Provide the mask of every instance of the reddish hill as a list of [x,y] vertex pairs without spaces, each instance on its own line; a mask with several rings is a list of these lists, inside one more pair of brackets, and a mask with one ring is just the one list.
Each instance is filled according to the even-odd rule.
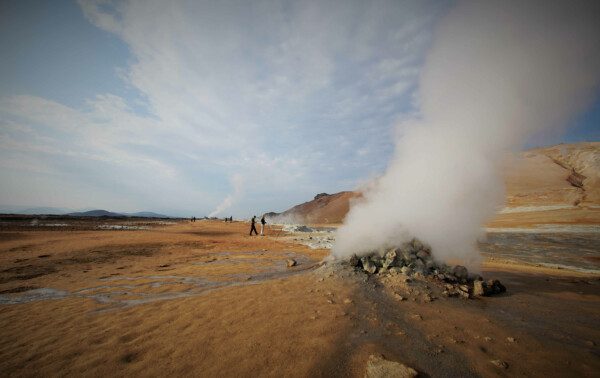
[[345,191],[334,194],[323,193],[316,195],[313,200],[300,204],[289,209],[282,213],[276,215],[280,220],[293,223],[308,223],[312,224],[319,223],[325,223],[329,224],[342,223],[344,217],[349,210],[350,202],[354,199],[360,197],[360,193]]

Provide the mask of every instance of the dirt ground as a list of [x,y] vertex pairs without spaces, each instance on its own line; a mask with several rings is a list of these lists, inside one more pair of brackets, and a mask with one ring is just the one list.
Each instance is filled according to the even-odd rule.
[[[238,222],[201,221],[151,225],[142,230],[111,230],[10,227],[0,228],[0,375],[5,376],[168,376],[363,376],[368,355],[378,353],[412,367],[424,376],[598,376],[600,372],[600,277],[565,271],[507,264],[497,261],[483,265],[484,277],[500,279],[509,288],[505,295],[468,300],[439,297],[430,302],[423,301],[409,285],[360,274],[341,276],[325,272],[318,264],[329,252],[325,250],[313,250],[282,237],[278,229],[267,229],[267,237],[248,237],[249,224]],[[287,268],[288,259],[296,260],[297,266]],[[491,362],[498,360],[506,363],[506,369]],[[406,290],[405,300],[397,299]]]

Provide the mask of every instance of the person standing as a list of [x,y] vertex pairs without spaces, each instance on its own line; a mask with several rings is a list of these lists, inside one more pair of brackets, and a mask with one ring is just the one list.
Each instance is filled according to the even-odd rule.
[[251,220],[251,225],[250,236],[252,236],[252,232],[253,232],[257,235],[258,235],[258,231],[257,233],[255,222],[256,224],[256,216],[253,216]]
[[264,214],[261,219],[261,230],[260,235],[263,236],[264,236],[263,232],[266,222]]

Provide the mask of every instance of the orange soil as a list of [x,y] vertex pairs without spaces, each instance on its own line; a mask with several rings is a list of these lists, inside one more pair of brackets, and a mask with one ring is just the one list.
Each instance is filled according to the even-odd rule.
[[[312,250],[273,236],[247,237],[248,224],[201,221],[142,231],[0,231],[0,295],[17,297],[19,288],[51,288],[71,291],[122,282],[136,286],[138,294],[190,292],[195,286],[187,282],[155,288],[143,284],[154,276],[179,276],[208,277],[220,282],[238,281],[235,285],[207,290],[197,295],[118,308],[77,296],[19,304],[0,304],[0,372],[7,376],[73,375],[148,376],[362,376],[369,353],[381,353],[429,375],[467,376],[472,375],[595,376],[600,369],[599,348],[600,301],[597,276],[553,276],[542,270],[517,271],[508,265],[484,265],[485,275],[498,277],[508,286],[508,295],[468,301],[445,297],[426,304],[418,299],[398,302],[389,286],[382,285],[376,277],[363,281],[318,275],[310,266],[328,254],[323,250]],[[238,279],[268,264],[283,262],[282,251],[305,257],[292,275],[258,281]],[[509,368],[503,371],[489,362],[498,358],[509,363]],[[234,252],[228,256],[216,252]]]

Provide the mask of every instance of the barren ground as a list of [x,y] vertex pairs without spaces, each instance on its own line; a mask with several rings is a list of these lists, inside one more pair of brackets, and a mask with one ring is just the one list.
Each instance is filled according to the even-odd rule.
[[[484,265],[484,277],[500,279],[508,288],[506,295],[470,300],[440,297],[426,304],[418,295],[403,294],[408,300],[398,301],[398,294],[408,286],[373,276],[353,275],[347,278],[328,274],[315,266],[329,251],[309,249],[269,229],[266,237],[248,237],[248,224],[201,221],[171,225],[149,224],[145,230],[95,230],[91,227],[48,227],[37,230],[31,227],[3,226],[0,230],[0,376],[66,375],[115,376],[145,375],[154,376],[363,376],[367,357],[374,352],[411,366],[426,376],[598,376],[600,369],[600,277],[562,270],[504,263],[499,259]],[[288,269],[285,261],[293,257],[299,265]],[[507,362],[507,370],[494,365],[492,359]]]

